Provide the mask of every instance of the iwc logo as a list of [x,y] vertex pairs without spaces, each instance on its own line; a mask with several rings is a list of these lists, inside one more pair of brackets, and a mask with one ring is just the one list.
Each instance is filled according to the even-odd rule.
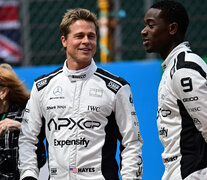
[[58,96],[62,94],[62,88],[59,86],[58,86],[53,90],[53,94],[56,96]]

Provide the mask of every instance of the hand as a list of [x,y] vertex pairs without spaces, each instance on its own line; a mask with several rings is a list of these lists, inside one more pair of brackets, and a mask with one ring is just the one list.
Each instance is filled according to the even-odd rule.
[[17,121],[13,120],[9,118],[5,118],[4,120],[0,121],[0,136],[1,136],[5,135],[8,131],[20,130],[21,126],[21,123]]

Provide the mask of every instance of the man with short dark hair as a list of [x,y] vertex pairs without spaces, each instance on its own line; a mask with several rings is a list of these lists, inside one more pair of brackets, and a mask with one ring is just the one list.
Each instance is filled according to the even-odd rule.
[[175,1],[166,0],[155,3],[151,7],[146,13],[144,19],[145,28],[140,32],[143,37],[143,44],[145,47],[147,52],[154,52],[159,54],[164,61],[162,65],[164,71],[162,77],[159,87],[158,96],[158,104],[159,102],[157,121],[160,139],[164,147],[164,151],[162,154],[163,161],[165,166],[165,171],[162,180],[202,180],[207,179],[207,75],[207,66],[203,60],[197,55],[190,50],[189,43],[184,41],[189,21],[188,15],[183,5]]

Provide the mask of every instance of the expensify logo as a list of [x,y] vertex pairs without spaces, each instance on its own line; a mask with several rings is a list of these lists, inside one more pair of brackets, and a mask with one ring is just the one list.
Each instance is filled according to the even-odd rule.
[[60,140],[54,139],[54,146],[60,146],[62,148],[64,146],[76,145],[80,145],[86,147],[87,147],[90,141],[85,139],[86,138],[79,138],[81,139],[68,140],[70,139],[64,140]]

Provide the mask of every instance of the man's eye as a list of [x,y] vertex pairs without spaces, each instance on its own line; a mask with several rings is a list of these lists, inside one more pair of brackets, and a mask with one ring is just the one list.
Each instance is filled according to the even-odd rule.
[[93,39],[96,37],[93,35],[89,35],[88,38]]
[[84,36],[80,35],[77,35],[76,38],[82,38]]
[[151,30],[154,26],[155,25],[150,24],[148,25]]

